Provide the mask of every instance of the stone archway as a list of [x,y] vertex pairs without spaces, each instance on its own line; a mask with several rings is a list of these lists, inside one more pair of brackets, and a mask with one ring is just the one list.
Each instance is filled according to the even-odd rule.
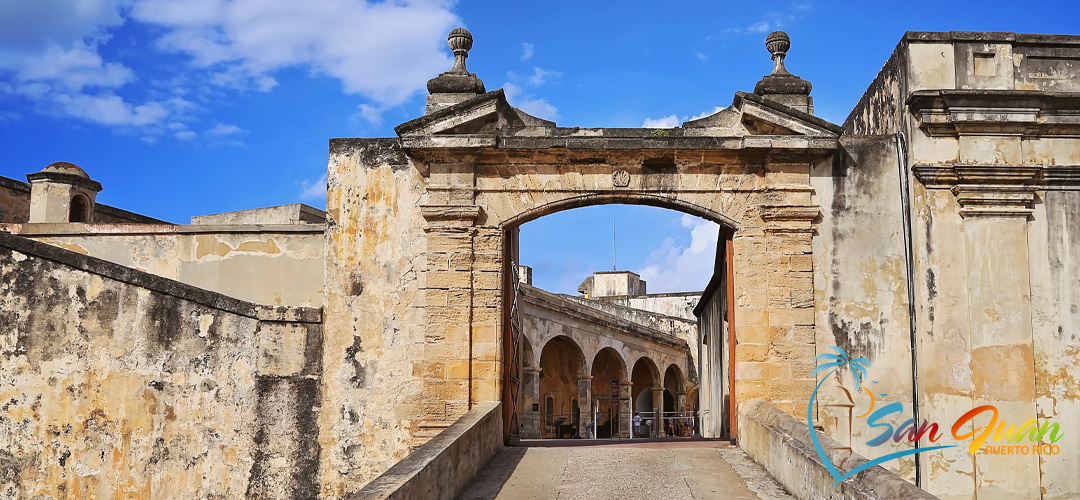
[[580,383],[586,376],[586,360],[579,345],[571,338],[564,336],[556,336],[543,345],[539,361],[538,391],[541,417],[534,429],[526,419],[526,426],[532,431],[536,429],[541,437],[557,437],[561,426],[570,427],[574,408],[580,404],[579,387]]
[[[499,89],[436,110],[396,128],[399,138],[331,140],[328,172],[325,318],[324,371],[330,377],[357,382],[327,388],[320,423],[322,441],[339,445],[324,447],[324,470],[338,470],[329,463],[381,463],[400,456],[417,441],[416,424],[455,421],[475,402],[500,400],[513,409],[510,387],[522,380],[521,365],[512,363],[521,346],[509,342],[514,286],[508,269],[516,254],[516,229],[521,223],[566,208],[607,203],[648,204],[677,210],[717,222],[732,234],[725,264],[733,269],[730,307],[739,342],[733,358],[745,363],[765,362],[771,346],[792,366],[813,363],[814,346],[797,345],[771,333],[814,324],[812,271],[810,267],[811,223],[820,211],[811,201],[810,167],[823,168],[837,146],[838,128],[812,116],[796,113],[751,94],[738,94],[729,109],[674,129],[568,129],[528,115],[510,106]],[[805,406],[813,383],[807,375],[767,394],[776,403]],[[373,437],[352,424],[339,422],[342,407],[386,428]],[[736,380],[736,392],[748,397],[765,396],[763,380]]]

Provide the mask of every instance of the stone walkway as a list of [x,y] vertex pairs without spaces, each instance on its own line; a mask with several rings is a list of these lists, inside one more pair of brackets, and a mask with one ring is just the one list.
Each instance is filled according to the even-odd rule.
[[475,482],[457,500],[514,500],[519,499],[584,500],[673,499],[791,500],[790,496],[757,464],[736,447],[730,447],[719,441],[660,441],[596,445],[588,446],[587,442],[575,441],[569,446],[555,447],[550,442],[538,443],[542,446],[504,448],[481,473]]

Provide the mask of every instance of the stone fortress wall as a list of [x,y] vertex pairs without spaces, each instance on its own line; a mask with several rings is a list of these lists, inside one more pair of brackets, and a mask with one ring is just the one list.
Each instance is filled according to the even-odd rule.
[[[508,401],[523,368],[522,346],[511,343],[512,272],[519,225],[559,210],[608,203],[639,203],[671,208],[714,221],[722,226],[718,272],[702,300],[698,365],[702,410],[717,416],[714,435],[739,434],[730,421],[739,404],[758,397],[801,420],[809,413],[837,441],[868,457],[908,449],[907,442],[867,447],[874,434],[840,420],[838,387],[825,389],[813,410],[815,356],[835,346],[871,362],[864,383],[908,412],[947,428],[963,413],[983,405],[996,406],[999,418],[1017,426],[1032,418],[1058,424],[1064,435],[1059,456],[970,454],[964,445],[887,463],[892,470],[942,498],[1070,498],[1080,494],[1078,372],[1080,225],[1080,96],[1080,37],[1002,33],[908,33],[842,127],[813,116],[811,85],[786,70],[787,35],[769,35],[774,68],[751,93],[738,92],[729,108],[679,127],[655,130],[563,127],[522,113],[464,68],[472,36],[456,29],[449,39],[457,59],[454,69],[432,80],[426,115],[398,126],[395,138],[330,140],[326,226],[305,221],[304,210],[285,210],[291,230],[268,226],[255,214],[206,220],[219,226],[156,227],[144,233],[101,227],[94,196],[101,187],[72,164],[55,164],[32,176],[31,202],[9,181],[0,186],[0,207],[9,218],[3,230],[153,271],[268,304],[322,306],[321,315],[305,312],[272,341],[240,334],[261,320],[245,306],[229,315],[184,302],[154,309],[182,313],[157,320],[143,304],[176,296],[146,285],[87,277],[74,251],[41,260],[42,246],[4,235],[4,291],[12,324],[4,367],[22,386],[2,415],[13,429],[3,477],[35,477],[48,489],[86,487],[129,473],[105,459],[82,433],[77,447],[64,432],[87,433],[88,414],[65,398],[117,415],[148,419],[144,426],[103,436],[126,456],[168,464],[120,478],[137,488],[195,475],[202,463],[188,451],[211,448],[228,464],[237,445],[256,450],[235,460],[239,467],[316,486],[324,499],[345,495],[369,481],[483,401]],[[296,296],[278,295],[280,277],[266,282],[272,290],[230,290],[226,261],[240,257],[306,276]],[[234,497],[275,482],[251,473],[198,483]],[[192,415],[193,428],[174,424],[147,378],[170,380],[172,413]],[[50,377],[87,386],[105,379],[111,398],[51,390]],[[124,337],[111,338],[109,302],[86,302],[111,287],[124,296],[114,308]],[[196,398],[203,377],[229,389],[231,400]],[[256,401],[276,418],[239,420],[238,402]],[[207,316],[229,318],[217,344],[201,336]],[[21,393],[53,398],[45,423]],[[28,301],[47,299],[55,313],[29,313]],[[116,356],[140,368],[117,375]],[[69,320],[93,312],[90,329]],[[264,439],[280,429],[284,449]],[[231,348],[232,366],[213,356]],[[25,206],[30,213],[24,225],[14,214]],[[159,346],[152,356],[138,346]],[[226,229],[239,221],[249,230]]]

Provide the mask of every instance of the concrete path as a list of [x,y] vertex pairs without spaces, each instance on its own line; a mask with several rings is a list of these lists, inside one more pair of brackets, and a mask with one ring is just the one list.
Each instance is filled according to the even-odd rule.
[[504,448],[457,500],[514,500],[518,499],[583,500],[673,499],[790,500],[790,496],[758,465],[736,447],[730,447],[719,441],[688,440],[586,445],[583,441],[573,441],[571,446],[552,446],[552,442],[539,442],[540,446]]

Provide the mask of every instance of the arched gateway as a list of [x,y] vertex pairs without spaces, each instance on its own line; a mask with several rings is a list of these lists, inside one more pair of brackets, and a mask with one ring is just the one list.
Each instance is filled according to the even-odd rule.
[[[483,92],[483,85],[462,66],[431,81],[427,115],[396,127],[397,139],[332,139],[328,175],[328,215],[325,373],[351,383],[326,386],[322,427],[336,445],[323,448],[328,472],[335,463],[389,463],[466,412],[472,402],[503,400],[508,433],[516,405],[506,404],[521,392],[523,346],[512,342],[511,307],[515,299],[511,266],[517,255],[517,228],[523,223],[563,209],[609,203],[645,204],[678,210],[719,223],[722,227],[718,275],[734,272],[738,284],[724,300],[736,303],[814,294],[809,270],[792,265],[792,257],[811,254],[811,221],[820,213],[811,196],[810,169],[826,164],[837,145],[838,127],[797,109],[810,110],[809,85],[779,95],[768,88],[761,94],[738,93],[729,109],[672,129],[567,128],[529,115],[509,105],[502,90]],[[732,320],[757,336],[815,322],[811,309],[785,302],[726,311],[723,326],[730,329]],[[796,370],[788,384],[769,393],[772,402],[804,407],[813,384],[808,372]],[[814,346],[778,337],[772,346],[783,355],[768,360],[778,367],[812,363]],[[654,369],[655,408],[661,408],[666,365]],[[363,425],[336,425],[341,413],[363,415]],[[730,396],[729,378],[700,389]],[[528,355],[541,364],[551,349],[533,344]],[[746,362],[764,362],[769,356],[738,352]],[[717,348],[728,334],[704,340]],[[553,393],[553,412],[565,404]]]

